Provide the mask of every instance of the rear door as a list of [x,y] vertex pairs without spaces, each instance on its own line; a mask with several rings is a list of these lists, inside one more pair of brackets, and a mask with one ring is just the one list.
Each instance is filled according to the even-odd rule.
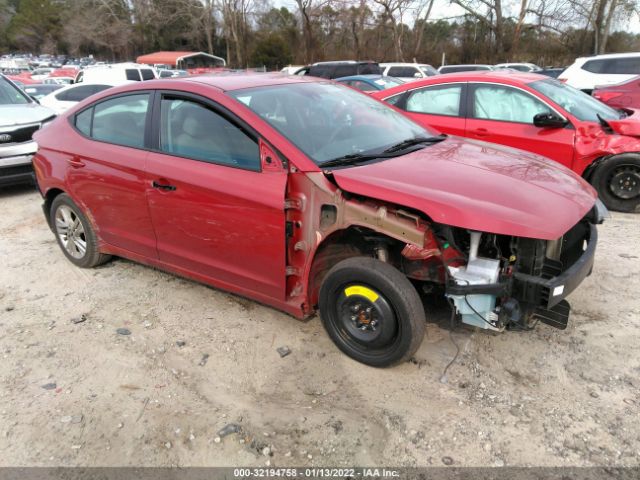
[[270,148],[253,130],[224,108],[208,99],[174,92],[158,92],[154,109],[154,151],[149,154],[147,166],[147,197],[157,239],[158,256],[162,261],[228,289],[283,300],[285,291],[285,229],[284,202],[287,173]]
[[465,131],[464,102],[466,91],[466,82],[440,84],[409,90],[396,106],[406,111],[408,115],[418,123],[431,127],[443,133],[463,136]]
[[527,91],[510,86],[487,83],[469,84],[467,108],[468,116],[466,123],[466,137],[504,145],[525,150],[551,158],[571,168],[574,152],[575,128],[570,124],[563,128],[546,128],[538,127],[533,124],[535,114],[555,112],[551,107]]
[[94,221],[101,239],[107,243],[131,253],[151,258],[156,258],[156,240],[148,210],[145,190],[146,128],[148,121],[151,94],[147,92],[132,92],[107,98],[77,113],[73,118],[75,129],[83,136],[73,140],[75,152],[81,152],[69,156],[66,180],[73,197],[81,202]]

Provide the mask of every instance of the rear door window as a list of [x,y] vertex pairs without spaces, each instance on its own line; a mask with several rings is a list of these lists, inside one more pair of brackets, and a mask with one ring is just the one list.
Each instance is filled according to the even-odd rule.
[[428,114],[452,116],[459,116],[463,85],[461,84],[443,85],[433,86],[415,90],[411,93],[406,102],[406,110],[411,112]]
[[91,133],[91,137],[98,140],[125,146],[140,148],[144,147],[144,136],[149,97],[147,93],[118,97],[100,102],[93,107],[94,112]]

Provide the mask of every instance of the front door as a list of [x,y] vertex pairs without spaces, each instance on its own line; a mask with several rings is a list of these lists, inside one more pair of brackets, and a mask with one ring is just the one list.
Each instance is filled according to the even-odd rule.
[[259,137],[245,125],[210,101],[196,97],[171,94],[158,94],[156,101],[154,128],[158,135],[156,152],[150,152],[147,161],[147,197],[157,240],[158,255],[161,261],[208,279],[217,286],[242,293],[262,295],[283,300],[285,295],[285,229],[284,202],[287,173],[284,168],[263,168]]
[[528,92],[508,86],[492,84],[470,84],[468,117],[466,124],[466,137],[504,145],[529,151],[555,160],[569,168],[572,166],[574,151],[575,130],[570,124],[563,128],[536,127],[533,123],[534,116],[539,113],[552,113],[551,108]]

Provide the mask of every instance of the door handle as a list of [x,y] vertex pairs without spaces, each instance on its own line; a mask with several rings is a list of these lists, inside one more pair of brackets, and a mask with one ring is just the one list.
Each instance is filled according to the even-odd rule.
[[152,183],[152,187],[160,190],[167,191],[174,191],[176,190],[176,186],[167,184],[163,184],[156,182],[158,181],[153,181]]
[[478,128],[473,131],[473,133],[476,135],[481,137],[483,136],[487,136],[490,134],[488,130],[485,128]]
[[68,162],[71,167],[76,168],[81,168],[85,166],[85,163],[81,161],[78,157],[73,157],[69,159],[68,158]]

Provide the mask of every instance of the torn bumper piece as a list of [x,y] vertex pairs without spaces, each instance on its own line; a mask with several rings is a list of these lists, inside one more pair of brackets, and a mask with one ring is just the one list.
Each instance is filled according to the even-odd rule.
[[575,263],[558,275],[550,278],[547,278],[514,272],[514,281],[525,285],[529,287],[533,286],[536,290],[539,301],[538,305],[543,308],[550,310],[557,305],[572,292],[576,289],[579,284],[591,273],[594,262],[597,239],[597,227],[593,224],[589,224],[589,236],[586,248],[582,254]]

